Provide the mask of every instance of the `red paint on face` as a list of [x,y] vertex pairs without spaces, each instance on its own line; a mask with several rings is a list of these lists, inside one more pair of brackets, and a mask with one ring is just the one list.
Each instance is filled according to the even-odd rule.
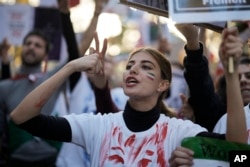
[[147,75],[147,79],[148,78],[153,81],[155,79],[149,75]]
[[148,72],[147,76],[150,80],[154,80],[155,76],[153,73]]

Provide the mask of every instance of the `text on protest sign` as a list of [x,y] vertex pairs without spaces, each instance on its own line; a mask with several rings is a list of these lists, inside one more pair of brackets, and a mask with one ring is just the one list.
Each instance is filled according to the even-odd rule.
[[172,19],[176,22],[181,23],[207,23],[214,22],[229,21],[250,20],[249,11],[250,13],[250,0],[203,0],[199,1],[195,0],[168,0],[169,10],[169,14]]

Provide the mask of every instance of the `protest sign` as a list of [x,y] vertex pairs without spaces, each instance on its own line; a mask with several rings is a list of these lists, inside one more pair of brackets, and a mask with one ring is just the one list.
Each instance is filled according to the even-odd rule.
[[170,0],[168,1],[169,9],[169,14],[174,21],[180,23],[204,23],[230,21],[248,20],[250,19],[249,15],[250,7],[250,0],[204,0],[200,1],[194,0]]
[[60,14],[58,10],[53,8],[37,7],[32,7],[29,5],[23,5],[18,4],[14,5],[0,5],[0,15],[2,16],[0,20],[1,33],[0,34],[0,44],[4,38],[7,38],[8,42],[12,45],[17,47],[22,45],[23,39],[27,34],[27,33],[33,29],[39,29],[45,32],[48,36],[51,42],[52,48],[49,54],[49,60],[56,60],[60,59],[61,41],[62,28],[61,27],[61,19]]
[[[204,0],[200,1],[194,0],[169,0],[168,6],[169,11],[169,15],[170,15],[172,20],[179,23],[194,23],[206,25],[210,26],[211,25],[216,27],[214,27],[217,31],[221,31],[223,29],[220,29],[221,25],[222,25],[226,26],[228,21],[237,21],[250,20],[249,14],[250,8],[250,0],[233,0],[235,1],[229,0]],[[214,22],[216,23],[211,23]]]
[[[230,142],[223,140],[210,138],[202,137],[188,137],[190,138],[185,138],[182,142],[182,146],[190,149],[194,151],[194,163],[193,167],[209,166],[224,167],[233,166],[241,164],[246,164],[250,162],[250,145],[231,142]],[[240,153],[244,152],[244,154]],[[246,156],[241,156],[244,155]]]
[[155,0],[157,1],[151,0],[120,0],[120,4],[121,3],[128,6],[133,7],[140,10],[147,11],[147,12],[155,14],[161,16],[168,17],[168,4],[167,0]]
[[[120,3],[140,10],[146,11],[153,14],[165,17],[170,17],[168,0],[120,0]],[[213,21],[206,23],[204,23],[204,17],[202,21],[198,24],[197,22],[197,25],[210,29],[217,32],[221,32],[225,26],[226,24],[226,22],[213,22]],[[191,21],[190,19],[189,21]]]
[[1,17],[2,15],[0,22],[1,31],[0,36],[0,41],[1,43],[4,38],[7,38],[10,43],[14,45],[18,45],[22,44],[22,40],[27,33],[31,30],[33,26],[33,22],[30,20],[33,20],[34,12],[33,8],[31,6],[25,5],[1,5],[0,8]]

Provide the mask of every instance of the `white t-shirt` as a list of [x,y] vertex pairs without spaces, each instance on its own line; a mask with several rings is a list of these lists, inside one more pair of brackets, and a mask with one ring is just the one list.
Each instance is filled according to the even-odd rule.
[[73,114],[64,117],[69,121],[72,131],[72,142],[85,148],[90,155],[91,167],[107,167],[120,166],[132,167],[143,166],[154,167],[163,166],[161,167],[169,166],[168,161],[173,150],[178,146],[180,146],[183,138],[194,136],[201,132],[207,131],[206,129],[187,120],[186,121],[179,119],[166,117],[166,116],[162,114],[156,123],[148,130],[141,132],[132,132],[127,128],[123,119],[122,112],[113,114],[112,113],[103,115],[100,114],[94,115],[90,113],[77,115]]
[[[57,115],[61,116],[74,113],[76,114],[85,113],[96,113],[95,97],[94,93],[89,82],[87,77],[85,73],[82,73],[81,77],[75,86],[72,92],[69,91],[69,87],[66,88],[68,88],[65,94],[61,93],[57,102],[55,106],[54,110],[56,114]],[[85,150],[81,147],[71,143],[64,142],[57,157],[56,166],[57,167],[89,167],[89,156],[87,155]],[[69,106],[67,111],[67,106],[66,106],[65,95],[67,98]]]
[[[228,114],[224,114],[217,123],[214,128],[213,132],[218,133],[226,133],[227,115]],[[250,110],[249,106],[250,108],[249,104],[244,107],[244,108],[246,120],[248,133],[248,144],[250,144]]]

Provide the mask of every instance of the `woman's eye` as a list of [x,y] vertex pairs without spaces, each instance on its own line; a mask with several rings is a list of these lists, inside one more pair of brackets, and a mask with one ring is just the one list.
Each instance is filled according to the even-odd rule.
[[131,69],[131,65],[127,65],[126,67],[126,71],[127,70]]
[[150,66],[144,65],[141,67],[146,70],[151,70],[152,68]]

